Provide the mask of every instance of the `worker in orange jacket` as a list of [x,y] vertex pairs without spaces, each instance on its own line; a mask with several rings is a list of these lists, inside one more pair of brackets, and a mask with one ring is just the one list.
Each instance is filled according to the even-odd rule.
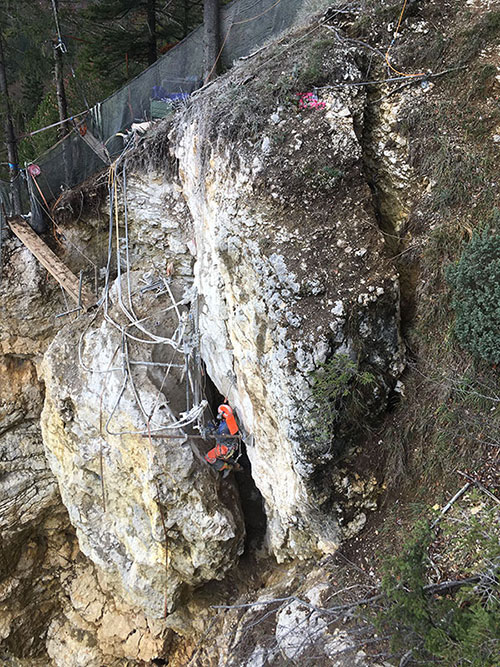
[[211,424],[207,430],[207,434],[216,438],[216,446],[205,455],[205,460],[218,471],[223,472],[223,477],[227,476],[231,470],[241,470],[241,466],[237,463],[236,458],[238,454],[239,444],[239,429],[233,411],[230,406],[226,404],[221,404],[218,409],[218,413],[217,417],[220,422],[218,426]]

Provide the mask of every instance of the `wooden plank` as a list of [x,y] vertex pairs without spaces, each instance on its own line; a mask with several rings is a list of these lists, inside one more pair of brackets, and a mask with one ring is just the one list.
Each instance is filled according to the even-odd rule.
[[[52,251],[22,218],[17,217],[8,220],[10,228],[17,237],[32,253],[44,267],[56,280],[78,305],[79,291],[79,278],[73,274],[70,270]],[[81,297],[81,306],[85,311],[93,305],[95,301],[90,292],[83,287]]]

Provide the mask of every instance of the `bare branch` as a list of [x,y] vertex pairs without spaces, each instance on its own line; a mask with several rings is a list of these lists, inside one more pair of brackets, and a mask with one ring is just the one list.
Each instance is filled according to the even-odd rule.
[[413,652],[413,649],[411,649],[405,653],[402,657],[399,664],[399,667],[405,667],[410,660],[412,656]]
[[212,605],[211,608],[216,609],[244,609],[253,607],[258,606],[265,606],[270,604],[287,602],[294,600],[298,602],[302,602],[306,606],[310,606],[305,602],[294,596],[290,596],[283,598],[277,598],[269,600],[258,602],[240,604],[232,605]]
[[481,490],[498,504],[500,504],[500,499],[498,498],[485,487],[477,480],[473,478],[467,474],[460,471],[456,471],[464,477],[469,480]]
[[422,590],[426,593],[432,594],[443,590],[447,590],[463,586],[469,584],[478,582],[482,579],[480,575],[474,575],[474,576],[461,580],[454,580],[443,582],[439,584],[435,584],[424,586]]

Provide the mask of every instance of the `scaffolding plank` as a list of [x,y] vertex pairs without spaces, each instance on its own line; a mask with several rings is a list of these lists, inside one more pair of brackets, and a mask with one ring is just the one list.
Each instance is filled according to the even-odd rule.
[[[12,231],[17,237],[32,253],[45,268],[77,304],[79,301],[80,283],[79,279],[57,256],[32,229],[22,218],[18,217],[7,220]],[[82,287],[81,298],[81,307],[86,310],[95,304],[95,300],[89,292]]]

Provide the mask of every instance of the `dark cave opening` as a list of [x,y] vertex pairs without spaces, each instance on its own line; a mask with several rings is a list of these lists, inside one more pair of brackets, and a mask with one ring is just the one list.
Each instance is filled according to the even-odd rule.
[[[245,553],[254,552],[261,547],[266,532],[267,520],[262,496],[252,476],[251,464],[248,456],[246,444],[242,440],[241,445],[241,451],[238,462],[243,469],[231,473],[227,479],[222,479],[220,483],[230,482],[232,477],[238,490],[246,529]],[[217,414],[218,406],[225,401],[225,397],[220,393],[203,366],[202,377],[204,381],[204,394],[209,403],[209,414],[210,418]],[[241,416],[235,411],[238,424],[241,429],[242,425]]]
[[391,413],[395,411],[398,406],[401,402],[401,392],[397,391],[394,389],[389,392],[387,399],[387,403],[386,412]]

